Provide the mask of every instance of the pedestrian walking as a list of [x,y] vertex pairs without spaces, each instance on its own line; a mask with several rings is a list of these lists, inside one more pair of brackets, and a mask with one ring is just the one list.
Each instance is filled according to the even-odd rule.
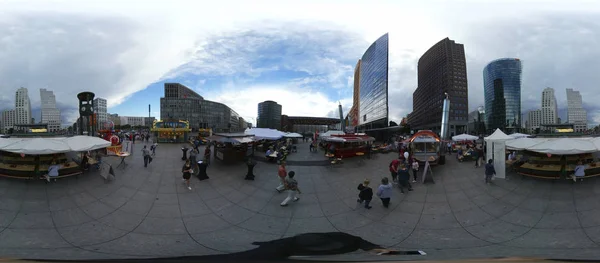
[[412,186],[409,181],[410,181],[410,175],[408,169],[408,167],[406,163],[402,163],[401,165],[400,163],[400,168],[398,170],[398,184],[401,191],[404,195],[404,188],[408,188],[408,191],[413,191]]
[[280,183],[276,189],[280,194],[284,189],[285,191],[285,181],[287,173],[286,168],[286,162],[284,161],[282,161],[279,166],[278,169],[278,176]]
[[287,178],[285,180],[285,189],[288,193],[288,195],[283,201],[280,205],[283,206],[287,206],[289,201],[293,200],[295,202],[299,200],[299,197],[295,196],[298,194],[301,194],[301,192],[299,188],[298,189],[298,184],[296,180],[294,179],[295,173],[294,171],[290,171],[288,174]]
[[151,145],[150,149],[152,153],[152,155],[150,156],[154,157],[156,153],[156,149],[158,145],[156,142],[155,143]]
[[381,185],[378,187],[377,196],[381,199],[382,203],[385,208],[388,208],[390,204],[392,193],[392,185],[387,177],[383,177],[381,181]]
[[479,167],[479,153],[477,149],[475,149],[471,151],[472,157],[474,160],[475,158],[475,168]]
[[189,159],[187,159],[183,167],[182,166],[183,180],[184,182],[187,186],[189,190],[192,190],[190,183],[191,174],[193,173],[193,169],[192,167]]
[[197,172],[200,170],[198,169],[197,156],[198,152],[194,149],[193,148],[190,152],[190,158],[189,158],[192,168],[194,172],[194,173],[191,174],[194,176],[196,171]]
[[419,169],[419,165],[418,161],[414,158],[413,157],[412,163],[413,179],[413,183],[416,183],[417,181],[417,173]]
[[476,151],[477,151],[477,157],[478,155],[477,162],[477,167],[478,167],[482,166],[484,158],[484,152],[482,148],[483,147],[478,147]]
[[148,164],[151,163],[152,159],[150,153],[150,152],[146,145],[144,145],[142,149],[143,156],[144,162],[144,167],[147,167]]
[[207,144],[205,148],[204,155],[204,159],[203,161],[207,166],[210,165],[210,158],[211,152],[210,145],[212,144],[208,143]]
[[389,166],[389,168],[393,181],[393,182],[397,182],[398,167],[400,163],[400,159],[396,159],[392,160]]
[[369,186],[370,180],[366,179],[362,182],[364,183],[359,184],[357,188],[359,191],[359,197],[357,200],[357,202],[362,204],[364,201],[365,205],[365,208],[369,209],[373,208],[370,205],[373,195],[373,190]]
[[487,164],[485,166],[485,182],[486,184],[490,184],[494,175],[496,175],[496,172],[493,164],[493,160],[491,159],[489,159]]

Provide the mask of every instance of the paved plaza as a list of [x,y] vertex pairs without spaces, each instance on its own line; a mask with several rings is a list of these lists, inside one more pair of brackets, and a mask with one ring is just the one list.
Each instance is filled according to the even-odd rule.
[[[580,259],[596,259],[600,257],[600,182],[592,179],[579,183],[541,181],[513,176],[506,180],[496,180],[494,185],[484,185],[482,168],[475,168],[472,163],[459,163],[450,157],[446,165],[433,168],[436,184],[414,184],[415,190],[404,195],[395,187],[390,208],[383,208],[379,199],[374,199],[371,210],[367,210],[357,204],[357,184],[368,177],[374,189],[382,176],[389,176],[388,165],[397,154],[381,154],[361,165],[355,160],[347,159],[343,165],[334,167],[291,165],[287,169],[295,171],[302,192],[301,199],[284,208],[279,205],[285,197],[274,190],[278,183],[276,164],[259,162],[255,169],[256,181],[245,181],[246,165],[222,165],[215,161],[208,169],[209,180],[202,181],[192,178],[192,191],[186,188],[181,179],[181,145],[160,144],[155,159],[147,168],[143,167],[139,143],[125,169],[115,169],[117,180],[107,183],[95,172],[49,184],[0,178],[0,255],[7,257],[57,259],[86,259],[131,258],[209,255],[245,251],[256,247],[252,243],[294,236],[301,233],[344,232],[385,247],[402,250],[424,250],[427,256],[379,256],[361,251],[327,257],[333,259],[450,259],[522,256]],[[308,145],[300,144],[294,160],[317,160],[317,157],[301,157],[310,154],[323,155],[308,152]],[[116,166],[118,159],[105,158]]]

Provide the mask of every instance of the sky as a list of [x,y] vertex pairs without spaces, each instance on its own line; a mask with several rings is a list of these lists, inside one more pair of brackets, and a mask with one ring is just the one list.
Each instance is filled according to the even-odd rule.
[[566,87],[581,91],[590,123],[600,124],[599,84],[600,32],[600,4],[590,1],[440,1],[360,1],[356,0],[306,1],[181,1],[127,1],[5,0],[0,2],[0,79],[0,109],[13,108],[16,88],[28,87],[34,110],[39,118],[40,88],[53,89],[65,124],[74,122],[78,115],[76,94],[82,91],[92,91],[99,97],[108,99],[109,112],[125,116],[160,116],[160,100],[165,82],[179,82],[191,88],[207,99],[224,103],[250,122],[255,122],[258,102],[273,100],[283,105],[283,113],[292,116],[337,117],[337,105],[341,102],[345,115],[351,107],[354,65],[371,43],[385,33],[389,33],[389,97],[390,119],[398,122],[412,110],[412,95],[417,85],[417,60],[429,47],[446,37],[465,45],[470,111],[483,104],[483,67],[492,60],[505,57],[521,58],[523,64],[522,113],[540,107],[542,89],[555,87],[559,108],[566,108]]

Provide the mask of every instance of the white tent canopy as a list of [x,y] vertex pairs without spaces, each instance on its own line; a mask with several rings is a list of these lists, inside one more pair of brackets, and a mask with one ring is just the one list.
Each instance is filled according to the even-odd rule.
[[495,129],[497,130],[489,136],[484,138],[486,142],[487,141],[489,140],[492,141],[504,141],[513,139],[513,138],[507,135],[499,129]]
[[452,139],[454,141],[473,141],[479,139],[477,136],[475,136],[467,134],[461,134],[459,135],[453,136]]
[[49,138],[33,138],[31,139],[24,139],[20,142],[11,144],[0,149],[0,150],[9,152],[26,154],[29,155],[40,155],[71,152],[71,148],[62,140],[55,139]]
[[277,140],[282,138],[285,134],[286,133],[277,130],[265,128],[250,128],[252,129],[247,129],[245,130],[245,134],[252,135],[254,136],[256,140],[266,139],[267,140]]
[[541,143],[545,142],[550,140],[551,139],[543,138],[517,138],[519,139],[510,140],[506,141],[506,148],[510,150],[528,150],[529,148]]
[[0,138],[0,149],[8,146],[12,144],[20,142],[22,140],[19,138]]
[[510,134],[509,136],[515,139],[522,138],[526,138],[530,136],[531,135],[520,133],[512,133],[514,134]]
[[[497,130],[489,136],[484,138],[487,148],[486,159],[492,159],[496,172],[496,177],[505,179],[505,153],[506,149],[505,142],[514,139],[507,135],[499,129],[495,129]],[[485,160],[487,164],[487,160]]]
[[303,138],[303,135],[296,133],[288,133],[284,135],[284,137],[291,138]]
[[73,136],[75,137],[60,138],[70,147],[71,151],[81,152],[84,151],[90,151],[98,149],[105,148],[111,145],[111,142],[105,140],[101,138],[90,136]]
[[40,155],[60,153],[83,151],[87,151],[105,148],[111,145],[111,143],[100,138],[89,136],[77,136],[73,137],[49,138],[12,138],[0,139],[0,151],[5,151],[15,153],[19,153],[31,155]]
[[560,139],[546,141],[542,143],[537,144],[531,147],[527,148],[527,150],[543,153],[562,155],[589,153],[597,152],[598,149],[592,140],[584,138],[558,138]]

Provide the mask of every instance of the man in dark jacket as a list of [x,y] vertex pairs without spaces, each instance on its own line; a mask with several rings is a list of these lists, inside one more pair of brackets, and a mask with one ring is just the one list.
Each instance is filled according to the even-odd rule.
[[371,201],[373,196],[373,192],[372,188],[369,187],[369,180],[365,180],[363,183],[359,184],[357,188],[360,192],[359,193],[359,199],[356,201],[360,203],[365,202],[365,208],[369,209],[373,208],[369,205]]
[[399,186],[402,194],[403,192],[404,194],[404,188],[408,188],[408,191],[413,191],[412,186],[410,183],[410,176],[407,163],[403,162],[398,170],[398,176]]
[[493,176],[497,173],[496,172],[493,164],[493,160],[491,159],[489,159],[487,164],[485,166],[485,182],[488,184],[490,184]]

